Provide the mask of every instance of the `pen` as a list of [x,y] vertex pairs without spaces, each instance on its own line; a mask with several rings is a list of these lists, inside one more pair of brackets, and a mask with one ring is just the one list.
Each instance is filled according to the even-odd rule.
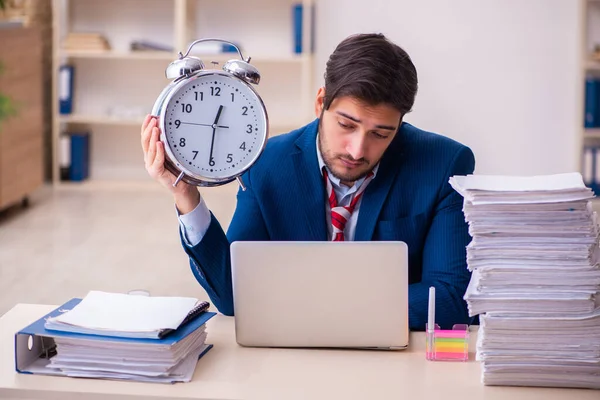
[[429,289],[428,317],[427,330],[427,350],[427,358],[433,357],[434,342],[435,320],[435,287],[431,286]]

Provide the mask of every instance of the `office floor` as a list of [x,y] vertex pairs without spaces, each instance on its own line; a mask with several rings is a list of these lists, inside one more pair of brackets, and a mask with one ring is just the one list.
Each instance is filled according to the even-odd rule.
[[[206,295],[191,273],[187,258],[179,243],[178,224],[171,196],[154,182],[134,184],[100,184],[70,185],[56,189],[46,186],[30,195],[30,206],[25,209],[18,207],[0,213],[0,316],[18,303],[34,303],[59,304],[71,298],[84,296],[90,290],[125,292],[136,289],[148,290],[153,295],[180,295],[207,299]],[[223,187],[203,189],[203,194],[209,206],[226,228],[235,206],[235,183]]]

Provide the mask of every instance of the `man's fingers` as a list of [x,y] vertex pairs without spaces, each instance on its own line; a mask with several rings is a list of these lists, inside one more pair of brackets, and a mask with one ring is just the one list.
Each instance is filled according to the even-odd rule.
[[147,154],[146,161],[146,166],[151,167],[154,162],[154,160],[156,156],[156,144],[158,140],[159,132],[158,134],[159,131],[157,127],[153,127],[152,129],[151,127],[151,132],[149,141]]
[[151,114],[147,114],[143,122],[141,130],[141,134],[143,135],[143,133],[147,127],[149,123],[152,116]]
[[141,139],[142,148],[145,154],[148,152],[149,148],[149,143],[151,139],[152,135],[153,128],[156,126],[156,118],[150,116],[144,125],[142,130]]
[[152,165],[152,169],[158,173],[159,174],[161,173],[164,167],[165,154],[164,145],[161,141],[157,141],[159,142],[156,142],[156,156]]

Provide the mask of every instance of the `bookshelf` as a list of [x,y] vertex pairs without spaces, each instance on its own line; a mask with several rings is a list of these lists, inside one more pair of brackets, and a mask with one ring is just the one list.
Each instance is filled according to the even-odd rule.
[[[164,73],[168,64],[177,58],[177,52],[185,52],[192,41],[199,38],[216,37],[234,42],[240,46],[245,57],[251,57],[251,63],[261,72],[261,83],[255,87],[265,103],[269,114],[271,136],[286,132],[305,124],[313,119],[313,70],[312,35],[314,0],[257,0],[250,3],[237,0],[222,2],[202,0],[53,0],[53,50],[52,173],[54,185],[61,185],[60,174],[61,147],[59,142],[62,133],[90,132],[90,169],[88,181],[139,181],[150,180],[144,168],[139,139],[141,123],[145,115],[150,112],[159,93],[169,82]],[[59,68],[63,65],[74,66],[73,100],[72,113],[61,115],[59,105]],[[68,33],[100,33],[110,45],[108,50],[81,50],[64,46]],[[294,4],[302,4],[302,53],[294,52],[293,9]],[[238,57],[237,53],[203,54],[193,51],[191,55],[200,57],[208,67],[214,62],[220,65],[227,60]],[[165,51],[130,51],[130,43],[137,40],[149,41],[171,48]]]
[[[578,116],[578,129],[580,139],[578,142],[580,166],[586,185],[592,187],[596,194],[600,194],[600,150],[596,156],[589,148],[600,148],[600,121],[592,126],[587,127],[585,121],[590,110],[587,82],[589,78],[595,78],[600,80],[600,0],[580,0],[581,18],[581,37],[580,60],[581,69],[580,73],[581,79],[580,112]],[[597,115],[600,117],[600,102],[599,104]]]

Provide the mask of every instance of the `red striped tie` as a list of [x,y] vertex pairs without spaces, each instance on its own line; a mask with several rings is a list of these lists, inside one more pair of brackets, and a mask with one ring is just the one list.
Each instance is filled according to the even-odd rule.
[[348,206],[338,206],[336,196],[331,183],[328,177],[328,174],[325,168],[323,168],[323,174],[327,191],[331,212],[331,221],[333,229],[332,234],[332,241],[344,241],[344,229],[347,222],[350,218],[365,189],[374,176],[372,171],[368,174],[358,190],[353,195],[351,202]]

